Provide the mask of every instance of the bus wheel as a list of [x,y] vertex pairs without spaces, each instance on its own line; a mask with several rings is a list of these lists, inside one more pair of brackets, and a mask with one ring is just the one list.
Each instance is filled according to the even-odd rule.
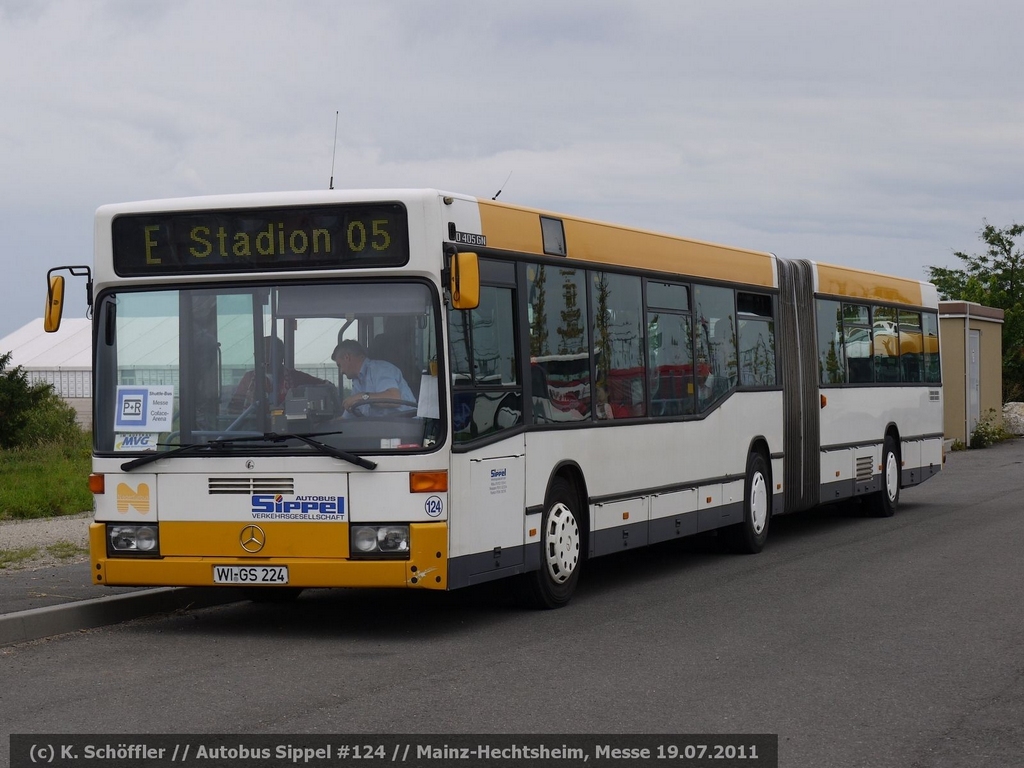
[[900,463],[898,450],[896,442],[892,437],[887,435],[884,441],[882,459],[882,490],[871,497],[871,512],[878,517],[890,517],[894,515],[898,506],[900,493]]
[[766,461],[760,452],[752,452],[748,457],[744,490],[744,518],[742,522],[727,529],[728,543],[733,551],[743,554],[756,554],[762,550],[767,539],[770,517],[771,494],[770,475]]
[[529,574],[527,594],[528,602],[535,607],[549,609],[562,607],[569,602],[578,582],[582,555],[582,535],[576,510],[577,500],[571,484],[564,478],[558,476],[553,483],[544,515],[541,536],[541,568]]

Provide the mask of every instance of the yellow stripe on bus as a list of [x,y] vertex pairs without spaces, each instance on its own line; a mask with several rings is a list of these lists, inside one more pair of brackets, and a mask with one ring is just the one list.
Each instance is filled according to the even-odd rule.
[[482,234],[487,238],[487,246],[499,249],[536,254],[543,254],[543,249],[540,225],[539,212],[479,201]]
[[767,287],[774,287],[774,274],[773,261],[770,255],[650,233],[638,233],[627,229],[575,220],[565,219],[564,226],[570,257],[587,261],[615,264],[658,271],[675,272],[691,276],[728,281],[735,281]]
[[563,222],[568,259],[675,273],[726,281],[735,281],[767,287],[775,287],[774,263],[771,255],[655,233],[502,205],[479,200],[482,232],[491,248],[543,255],[540,215],[549,215]]
[[856,269],[824,264],[817,264],[818,280],[818,291],[822,294],[881,301],[916,306],[921,306],[923,302],[922,290],[920,282]]

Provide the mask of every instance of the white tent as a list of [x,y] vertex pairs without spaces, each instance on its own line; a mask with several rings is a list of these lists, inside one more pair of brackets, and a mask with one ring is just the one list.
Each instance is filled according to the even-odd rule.
[[49,334],[44,331],[42,317],[24,326],[0,340],[0,354],[10,352],[12,356],[8,364],[8,370],[18,366],[22,367],[31,383],[41,381],[53,384],[58,394],[65,398],[91,398],[90,374],[91,370],[91,320],[84,318],[63,319],[59,332]]

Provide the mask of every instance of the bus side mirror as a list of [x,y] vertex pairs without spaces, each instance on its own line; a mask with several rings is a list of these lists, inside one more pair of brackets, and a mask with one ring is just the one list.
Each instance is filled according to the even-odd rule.
[[60,275],[50,275],[47,294],[47,301],[44,316],[44,330],[48,333],[56,332],[60,326],[62,316],[65,281],[64,277]]
[[450,290],[453,308],[461,310],[468,310],[477,308],[480,300],[480,284],[478,254],[470,252],[459,252],[451,255],[450,268]]

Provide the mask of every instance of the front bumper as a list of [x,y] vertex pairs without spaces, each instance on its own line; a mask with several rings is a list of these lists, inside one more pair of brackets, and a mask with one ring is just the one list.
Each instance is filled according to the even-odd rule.
[[[282,555],[259,557],[169,554],[158,557],[108,557],[105,523],[95,522],[90,525],[91,572],[93,584],[112,586],[236,586],[213,584],[214,566],[288,566],[289,572],[288,587],[314,588],[323,587],[408,588],[446,590],[448,577],[447,525],[443,523],[415,524],[410,525],[410,557],[406,560],[356,560],[338,557]],[[193,523],[197,532],[204,526],[223,526],[217,523]]]

